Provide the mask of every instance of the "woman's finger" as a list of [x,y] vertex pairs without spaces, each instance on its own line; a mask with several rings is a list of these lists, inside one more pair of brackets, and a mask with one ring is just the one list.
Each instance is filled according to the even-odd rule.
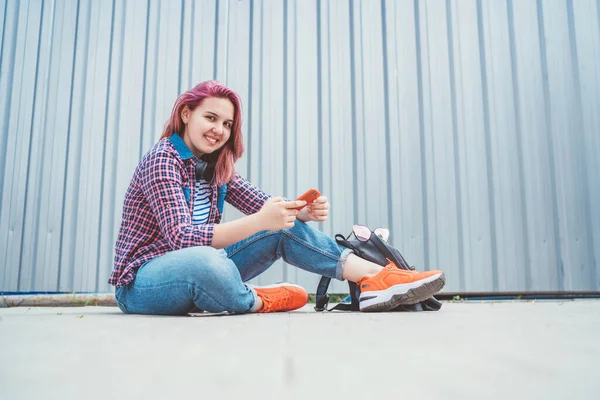
[[328,215],[328,210],[313,210],[311,213],[316,216],[324,216]]
[[302,200],[293,200],[295,201],[284,202],[283,207],[287,208],[288,209],[295,209],[303,206],[306,205],[306,201]]
[[322,204],[327,203],[328,200],[326,196],[320,196],[315,200],[313,204]]

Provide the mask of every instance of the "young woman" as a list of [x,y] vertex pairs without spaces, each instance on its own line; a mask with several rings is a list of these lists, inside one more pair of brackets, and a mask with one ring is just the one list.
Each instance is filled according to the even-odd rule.
[[[306,203],[269,196],[235,172],[234,165],[243,153],[241,104],[237,94],[218,82],[208,81],[199,84],[178,98],[160,140],[142,159],[137,167],[125,196],[122,221],[115,250],[114,269],[108,282],[115,286],[117,302],[123,313],[183,315],[195,310],[236,313],[290,311],[304,306],[308,300],[307,292],[302,287],[287,283],[256,287],[245,283],[265,271],[281,256],[289,264],[320,275],[357,282],[361,288],[360,305],[362,311],[388,311],[402,304],[414,304],[432,296],[444,286],[445,278],[441,271],[420,272],[401,270],[391,263],[383,267],[355,256],[350,250],[339,247],[335,241],[306,223],[313,221],[326,221],[330,205],[324,196],[298,211]],[[237,220],[220,224],[225,200],[247,215]]]

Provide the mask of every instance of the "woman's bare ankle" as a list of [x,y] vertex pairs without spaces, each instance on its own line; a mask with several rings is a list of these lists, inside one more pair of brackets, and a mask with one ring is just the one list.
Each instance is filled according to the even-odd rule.
[[342,278],[350,281],[357,282],[364,278],[369,276],[373,276],[379,273],[384,267],[369,261],[363,259],[359,257],[354,254],[349,254],[343,268],[342,274]]

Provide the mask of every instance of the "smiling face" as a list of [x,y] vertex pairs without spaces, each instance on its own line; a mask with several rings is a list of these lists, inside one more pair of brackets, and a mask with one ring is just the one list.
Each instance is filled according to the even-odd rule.
[[208,97],[198,106],[194,110],[190,110],[186,105],[181,112],[181,118],[185,126],[183,136],[184,141],[196,157],[200,158],[202,155],[212,153],[224,146],[232,133],[232,129],[234,120],[234,107],[231,101],[224,98]]

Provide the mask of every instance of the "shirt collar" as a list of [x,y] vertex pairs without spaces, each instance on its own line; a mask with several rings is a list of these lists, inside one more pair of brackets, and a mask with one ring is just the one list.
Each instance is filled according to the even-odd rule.
[[190,159],[194,157],[194,155],[187,145],[178,133],[174,132],[170,138],[171,143],[172,143],[182,160]]

